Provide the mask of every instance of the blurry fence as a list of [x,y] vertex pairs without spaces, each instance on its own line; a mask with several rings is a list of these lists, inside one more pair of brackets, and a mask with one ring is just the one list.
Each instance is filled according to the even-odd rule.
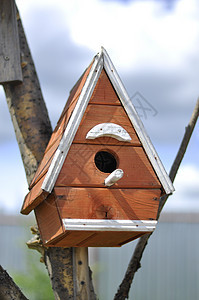
[[[133,286],[130,293],[129,299],[142,300],[180,300],[199,299],[199,214],[169,214],[162,217],[158,225],[156,230],[150,239],[147,247],[145,251],[141,262],[142,266],[135,276]],[[134,241],[120,248],[100,248],[96,249],[91,258],[91,263],[92,267],[95,272],[95,280],[100,300],[112,299],[122,279],[133,251],[137,242]]]
[[[130,293],[129,299],[142,300],[180,300],[199,299],[199,214],[164,214],[154,233],[150,239],[141,262],[143,267],[137,272],[133,286]],[[100,300],[108,300],[113,298],[117,288],[120,284],[137,241],[134,241],[120,248],[90,248],[90,262],[93,272],[97,292]],[[0,217],[0,264],[10,272],[25,271],[27,262],[26,259],[28,249],[25,243],[30,237],[29,225],[21,223],[21,218],[11,217],[4,215]],[[28,224],[35,224],[33,221]]]
[[26,271],[27,267],[27,255],[28,249],[26,244],[27,240],[31,238],[30,230],[29,228],[32,220],[34,226],[34,220],[31,218],[24,218],[20,216],[0,215],[0,263],[4,269],[8,270],[8,272],[14,273],[18,271]]

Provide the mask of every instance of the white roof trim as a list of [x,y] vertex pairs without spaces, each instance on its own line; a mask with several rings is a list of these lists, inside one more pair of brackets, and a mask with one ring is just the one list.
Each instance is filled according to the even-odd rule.
[[135,130],[155,171],[166,193],[171,194],[174,190],[174,188],[169,177],[166,172],[151,142],[139,117],[126,91],[122,82],[105,49],[102,47],[101,53],[96,55],[90,71],[82,90],[74,110],[68,123],[61,141],[51,163],[42,185],[42,189],[50,193],[54,186],[67,154],[70,148],[87,106],[103,67],[106,71],[110,80],[114,87]]
[[104,67],[117,93],[120,100],[123,105],[130,120],[141,142],[150,161],[162,185],[164,189],[167,194],[171,194],[174,190],[173,185],[166,171],[165,170],[163,165],[159,158],[157,153],[151,142],[139,117],[123,84],[120,78],[105,49],[103,49],[104,57]]
[[42,189],[50,193],[52,190],[59,174],[72,143],[85,111],[98,79],[101,73],[103,66],[103,57],[102,52],[100,55],[98,54],[95,56],[93,64],[90,71],[76,105],[69,121],[57,150],[56,151],[50,166],[44,180],[42,185]]
[[150,232],[154,231],[156,227],[157,221],[153,220],[152,221],[146,220],[115,220],[95,219],[62,219],[62,220],[65,230],[76,231],[76,230],[81,231],[120,231],[127,232],[125,231],[142,232]]

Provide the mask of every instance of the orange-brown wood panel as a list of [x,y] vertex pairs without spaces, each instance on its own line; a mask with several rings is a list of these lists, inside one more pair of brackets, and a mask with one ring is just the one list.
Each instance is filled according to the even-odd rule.
[[48,144],[44,154],[46,154],[50,149],[50,148],[54,146],[54,144],[58,142],[59,143],[62,137],[67,124],[68,120],[70,117],[70,111],[67,110],[65,114],[59,121],[51,136],[50,140]]
[[86,240],[95,233],[94,232],[86,231],[66,231],[64,235],[64,237],[57,241],[55,240],[53,243],[54,246],[59,247],[77,247],[77,246],[81,241]]
[[48,170],[50,163],[52,160],[53,155],[59,145],[59,144],[71,115],[74,109],[80,94],[89,72],[92,65],[92,63],[89,67],[79,80],[72,90],[62,113],[55,129],[53,132],[49,142],[45,151],[44,156],[31,183],[29,188],[32,188]]
[[[29,189],[31,189],[37,185],[38,183],[40,187],[44,179],[44,176],[47,172],[51,163],[55,153],[59,145],[59,140],[57,140],[57,142],[50,148],[49,149],[45,154],[41,162],[33,179],[29,187]],[[38,182],[41,181],[40,183]]]
[[32,209],[33,209],[43,201],[44,201],[48,194],[49,193],[45,192],[41,189],[42,181],[39,181],[37,185],[34,186],[31,190],[26,196],[24,200],[24,202],[21,211],[22,214],[29,214]]
[[55,188],[55,196],[57,205],[61,219],[67,218],[78,219],[102,219],[131,220],[143,220],[156,219],[160,195],[161,191],[158,189],[128,189],[94,188],[69,188]]
[[[89,104],[84,115],[75,137],[74,143],[82,143],[105,144],[113,144],[134,145],[141,146],[140,142],[131,123],[122,106],[111,106],[109,105],[105,106],[97,105],[93,105]],[[100,123],[114,123],[119,125],[123,127],[128,132],[132,139],[130,142],[121,142],[113,138],[108,137],[104,138],[99,138],[92,140],[86,138],[88,131]]]
[[35,212],[35,214],[43,242],[45,243],[57,237],[61,234],[63,233],[62,223],[61,222],[58,211],[53,194],[50,194],[47,199],[40,204],[40,205],[36,207]]
[[124,175],[112,188],[123,188],[127,187],[132,188],[160,188],[161,186],[151,165],[148,160],[145,153],[141,147],[113,146],[96,145],[84,144],[72,144],[57,180],[55,186],[81,186],[104,187],[104,181],[108,174],[100,171],[95,164],[94,158],[97,152],[102,151],[107,151],[114,154],[117,160],[117,168],[121,168],[124,172]]
[[61,239],[48,244],[48,246],[65,247],[119,247],[124,244],[137,238],[146,233],[142,232],[108,232],[86,231],[67,231]]
[[80,247],[118,247],[124,244],[137,238],[142,235],[143,235],[143,231],[142,233],[138,232],[113,232],[109,231],[111,232],[95,232],[97,233],[92,235],[87,239],[82,241],[75,245],[75,246]]
[[136,233],[130,237],[128,240],[128,238],[122,241],[121,240],[118,246],[121,246],[138,238],[142,236],[147,233],[149,232],[136,232],[138,233],[134,232]]
[[103,68],[101,73],[91,98],[90,103],[101,104],[117,105],[121,105],[121,104],[115,91],[106,73]]

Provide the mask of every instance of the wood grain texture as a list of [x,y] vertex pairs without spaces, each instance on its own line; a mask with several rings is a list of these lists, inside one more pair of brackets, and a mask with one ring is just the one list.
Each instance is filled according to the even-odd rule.
[[18,35],[17,20],[15,2],[14,0],[1,0],[0,5],[0,64],[1,68],[0,75],[0,83],[2,84],[8,82],[22,82],[23,79],[22,75],[20,55],[19,37]]
[[29,187],[31,190],[34,186],[39,193],[39,190],[43,182],[44,178],[44,176],[47,172],[52,161],[54,155],[59,145],[62,138],[68,122],[76,104],[83,86],[89,73],[89,71],[92,65],[92,62],[91,64],[78,81],[70,93],[70,95],[62,113],[54,131],[53,132],[47,146],[41,162]]
[[55,186],[77,186],[100,187],[104,187],[104,180],[110,174],[101,172],[95,165],[94,158],[97,152],[106,150],[114,154],[118,161],[117,168],[124,170],[124,176],[112,188],[123,188],[127,187],[132,188],[160,188],[161,186],[152,167],[147,158],[145,153],[141,147],[114,146],[96,145],[76,144],[72,144],[68,154],[58,177]]
[[88,239],[84,240],[83,240],[76,245],[79,247],[119,247],[127,242],[131,241],[144,234],[143,233],[135,232],[99,232],[101,233],[96,233],[91,235]]
[[48,244],[49,246],[64,247],[77,247],[79,243],[83,240],[87,240],[91,235],[95,234],[95,233],[87,231],[78,231],[70,232],[72,231],[68,231],[60,238],[62,239],[54,240],[52,244]]
[[21,213],[26,215],[30,213],[33,209],[46,199],[48,193],[44,191],[41,189],[42,181],[41,181],[37,184],[39,185],[34,186],[31,190],[26,196],[24,200],[24,202],[21,209]]
[[126,243],[131,241],[145,234],[144,232],[105,232],[85,231],[87,232],[79,231],[66,231],[65,233],[61,238],[48,243],[47,245],[50,247],[119,247]]
[[74,272],[76,275],[76,282],[77,298],[80,297],[82,298],[80,299],[89,299],[91,300],[89,296],[90,293],[89,292],[88,286],[83,283],[88,282],[89,282],[88,273],[89,275],[88,262],[89,264],[88,257],[88,248],[73,248],[75,260],[74,268]]
[[115,91],[104,69],[103,69],[97,83],[91,98],[90,103],[94,104],[115,105],[121,105],[121,104]]
[[143,220],[156,219],[161,191],[158,189],[130,189],[84,188],[69,188],[55,188],[55,196],[56,202],[60,215],[61,219],[67,218],[78,219],[104,219],[127,220]]
[[58,211],[53,194],[52,194],[48,196],[48,197],[43,203],[36,207],[35,212],[35,214],[41,235],[43,243],[46,243],[55,238],[63,233],[62,223],[61,222]]
[[[131,123],[122,106],[118,106],[108,105],[105,106],[89,104],[84,115],[77,132],[73,143],[82,143],[99,144],[110,145],[108,144],[125,145],[132,145],[139,146],[141,145],[139,140]],[[119,125],[123,127],[129,134],[132,139],[130,142],[121,142],[113,138],[108,137],[104,137],[98,138],[94,140],[90,140],[86,139],[86,135],[90,129],[97,125],[101,123],[114,123]]]

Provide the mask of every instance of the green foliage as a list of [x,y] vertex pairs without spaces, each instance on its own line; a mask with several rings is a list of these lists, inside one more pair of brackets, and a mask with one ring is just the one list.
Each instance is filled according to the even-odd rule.
[[39,254],[34,251],[29,250],[27,256],[26,261],[27,259],[27,271],[25,272],[21,272],[13,275],[13,278],[15,282],[20,288],[26,297],[31,300],[53,300],[54,298],[50,282],[45,265],[46,264],[40,263],[39,258],[40,260]]

